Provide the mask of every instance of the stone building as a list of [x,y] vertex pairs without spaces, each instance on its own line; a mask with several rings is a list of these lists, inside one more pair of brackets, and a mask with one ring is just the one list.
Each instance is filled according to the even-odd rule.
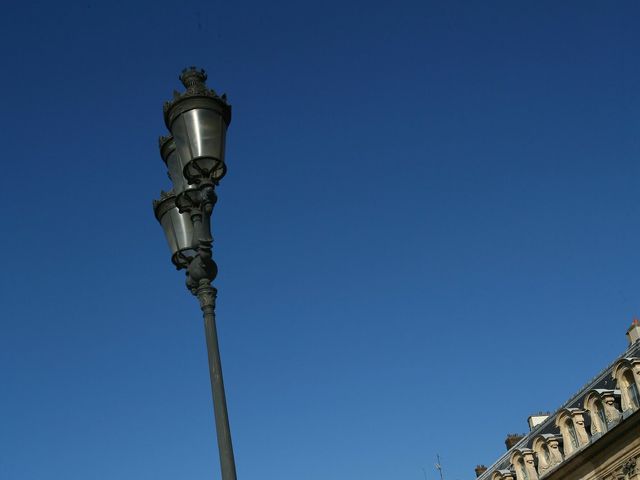
[[506,440],[507,452],[488,468],[480,464],[476,469],[477,480],[640,480],[640,323],[635,320],[627,332],[629,345],[626,351],[553,414],[540,414],[529,417],[530,432],[525,435],[509,435]]

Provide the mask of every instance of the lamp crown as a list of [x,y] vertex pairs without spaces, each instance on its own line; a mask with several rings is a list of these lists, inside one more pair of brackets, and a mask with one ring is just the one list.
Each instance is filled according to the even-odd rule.
[[206,85],[207,75],[204,69],[198,69],[195,65],[182,70],[182,72],[179,78],[182,83],[189,93],[195,94],[199,93],[203,93],[207,91]]
[[228,102],[226,94],[218,95],[214,90],[207,87],[206,83],[207,75],[204,69],[200,69],[194,66],[182,70],[179,78],[186,90],[184,92],[174,91],[172,99],[164,103],[163,108],[166,126],[171,130],[173,121],[184,112],[197,108],[211,109],[220,112],[227,125],[231,122],[231,107]]
[[152,202],[153,208],[156,213],[156,216],[158,216],[158,207],[164,202],[169,199],[176,196],[175,195],[172,191],[167,192],[163,190],[161,190],[159,199],[154,199]]

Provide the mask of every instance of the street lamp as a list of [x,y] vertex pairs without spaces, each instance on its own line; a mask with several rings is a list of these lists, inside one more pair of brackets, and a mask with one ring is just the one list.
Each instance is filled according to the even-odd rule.
[[204,70],[191,67],[184,70],[179,77],[187,91],[180,93],[174,91],[174,98],[164,104],[164,121],[171,135],[160,138],[160,152],[173,185],[172,191],[161,193],[160,199],[153,202],[154,212],[164,231],[171,253],[171,260],[178,270],[186,269],[186,285],[189,291],[198,298],[203,314],[220,462],[223,480],[236,480],[235,464],[232,446],[215,321],[215,304],[217,291],[211,284],[217,274],[217,267],[212,257],[211,215],[217,199],[215,188],[226,173],[224,158],[226,130],[231,120],[231,107],[227,102],[226,95],[219,96],[205,85],[207,77]]

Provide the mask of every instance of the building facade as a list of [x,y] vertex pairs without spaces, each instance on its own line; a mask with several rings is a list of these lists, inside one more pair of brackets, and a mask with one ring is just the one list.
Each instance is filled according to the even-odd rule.
[[524,436],[510,435],[506,439],[507,452],[488,468],[480,464],[475,471],[479,480],[640,480],[640,323],[635,320],[627,332],[629,345],[626,351],[553,414],[541,414],[529,417],[530,432]]

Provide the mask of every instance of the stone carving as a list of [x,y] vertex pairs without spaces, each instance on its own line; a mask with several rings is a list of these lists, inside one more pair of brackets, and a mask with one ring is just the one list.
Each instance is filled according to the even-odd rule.
[[550,457],[550,466],[555,466],[563,461],[563,457],[559,447],[559,440],[556,438],[552,438],[547,441],[547,445],[549,449]]
[[631,458],[624,463],[621,469],[622,473],[628,478],[635,474],[636,472],[636,460],[635,458]]
[[584,418],[582,412],[573,412],[572,416],[577,436],[578,436],[579,446],[585,445],[589,443],[589,438],[585,427],[585,423]]
[[637,460],[636,458],[630,458],[623,463],[611,474],[605,476],[602,480],[629,480],[635,477],[637,470],[636,466]]
[[615,398],[613,393],[603,393],[602,400],[605,412],[605,415],[608,427],[615,425],[620,421],[622,417],[622,413],[618,410],[615,404]]
[[513,471],[505,469],[506,470],[499,470],[494,473],[492,477],[492,480],[515,480],[515,474]]
[[528,476],[529,480],[537,480],[538,474],[535,468],[535,465],[533,451],[529,450],[523,452],[524,466]]

